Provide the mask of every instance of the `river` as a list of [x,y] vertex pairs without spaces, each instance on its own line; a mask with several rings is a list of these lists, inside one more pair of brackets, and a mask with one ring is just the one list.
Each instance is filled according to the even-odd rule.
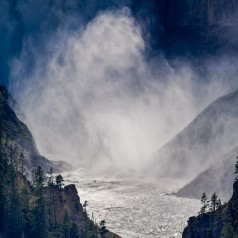
[[87,210],[91,218],[92,213],[97,222],[103,219],[107,221],[107,228],[125,238],[170,238],[174,237],[179,238],[184,228],[189,217],[198,213],[200,206],[200,201],[195,199],[179,198],[171,194],[175,192],[182,186],[184,182],[168,179],[161,179],[156,182],[146,182],[142,179],[123,178],[118,175],[114,176],[97,176],[97,177],[86,175],[86,170],[80,170],[63,174],[66,184],[71,183],[75,183],[82,203],[87,200],[89,204]]

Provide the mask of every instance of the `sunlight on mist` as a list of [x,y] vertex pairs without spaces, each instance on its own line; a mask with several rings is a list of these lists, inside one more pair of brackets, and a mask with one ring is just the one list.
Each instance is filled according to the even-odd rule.
[[[199,88],[194,80],[197,76],[193,71],[190,66],[181,60],[179,69],[173,69],[162,55],[152,62],[146,62],[144,55],[146,46],[140,29],[127,8],[119,11],[108,11],[99,15],[86,26],[73,33],[63,28],[49,41],[47,55],[39,56],[31,44],[34,63],[32,74],[28,75],[24,72],[26,55],[23,53],[20,59],[15,61],[13,65],[14,72],[11,85],[14,95],[18,98],[25,117],[24,119],[32,132],[41,153],[50,159],[62,159],[80,165],[103,168],[108,166],[141,168],[154,151],[160,147],[184,127],[211,101],[228,89],[218,83]],[[20,83],[23,77],[27,77],[26,84]],[[197,90],[202,90],[198,93],[204,96],[197,99]]]

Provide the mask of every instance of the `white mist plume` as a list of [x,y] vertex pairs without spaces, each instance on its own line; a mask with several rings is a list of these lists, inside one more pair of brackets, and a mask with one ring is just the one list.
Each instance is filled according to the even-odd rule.
[[[24,52],[20,60],[16,60],[13,65],[12,88],[15,95],[20,101],[21,107],[24,113],[26,122],[32,132],[41,153],[51,159],[62,159],[77,164],[104,166],[111,165],[119,167],[123,166],[139,168],[152,152],[161,146],[169,139],[190,122],[193,118],[205,105],[228,88],[216,87],[217,91],[210,96],[211,87],[201,88],[203,99],[197,98],[195,93],[198,87],[194,80],[196,76],[190,67],[182,63],[178,70],[174,70],[162,56],[153,63],[148,63],[144,58],[145,44],[140,30],[127,8],[120,11],[105,12],[99,15],[85,27],[73,33],[63,29],[48,43],[48,56],[33,55],[35,62],[31,76],[24,74]],[[28,77],[23,84],[23,77]]]

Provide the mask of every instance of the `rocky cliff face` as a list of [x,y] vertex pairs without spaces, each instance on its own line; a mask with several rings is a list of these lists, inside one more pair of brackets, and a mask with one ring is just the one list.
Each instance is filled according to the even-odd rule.
[[[64,237],[62,231],[63,228],[67,223],[68,229],[72,229],[72,223],[80,233],[76,236],[67,235],[67,237],[86,237],[87,229],[89,225],[98,231],[99,229],[86,215],[84,211],[75,185],[71,184],[62,188],[53,183],[46,185],[44,181],[45,176],[43,170],[46,172],[52,167],[55,172],[69,169],[70,166],[63,162],[59,162],[50,161],[40,155],[38,151],[34,140],[26,125],[20,121],[14,111],[17,110],[17,104],[12,98],[8,91],[4,86],[0,85],[0,172],[2,179],[0,185],[0,206],[0,237],[9,237],[11,232],[6,228],[13,223],[15,216],[19,220],[17,223],[19,230],[14,231],[24,232],[24,237],[33,237],[31,232],[33,232],[35,237],[59,237],[56,232],[60,232],[60,237]],[[38,184],[36,181],[36,174],[35,172],[33,182],[28,181],[20,160],[21,154],[24,155],[24,164],[28,173],[38,167]],[[34,230],[36,226],[40,226],[40,230],[44,230],[46,236],[36,235]],[[31,220],[41,216],[42,225],[38,223],[34,225]],[[108,232],[107,238],[121,238],[114,233]],[[14,200],[15,204],[17,201],[18,210],[9,205]],[[66,213],[68,223],[65,221]],[[41,208],[41,213],[36,209]],[[23,227],[28,227],[25,232]],[[44,223],[49,225],[42,227]],[[23,208],[22,214],[19,210]],[[12,193],[8,191],[12,188]],[[13,237],[17,237],[14,232]],[[15,161],[19,159],[19,163]],[[74,235],[78,234],[75,231]],[[43,169],[42,171],[39,166]]]
[[235,181],[233,188],[233,194],[229,202],[224,205],[219,209],[218,208],[215,212],[211,212],[199,215],[198,217],[193,217],[189,218],[188,225],[185,229],[183,233],[183,238],[221,238],[234,238],[238,237],[238,181]]
[[[80,232],[81,231],[85,229],[85,227],[90,225],[93,226],[93,221],[90,220],[85,214],[83,210],[83,207],[80,201],[80,196],[79,198],[78,192],[74,184],[70,184],[61,189],[60,187],[54,186],[50,188],[47,188],[46,195],[46,196],[51,202],[51,211],[56,214],[54,214],[57,222],[57,224],[62,224],[64,220],[65,214],[67,213],[68,218],[77,225],[77,226]],[[122,238],[119,236],[109,231],[106,237],[109,238]]]
[[50,161],[45,158],[39,154],[36,144],[33,138],[31,133],[28,128],[23,122],[19,120],[14,110],[18,111],[17,110],[17,104],[11,96],[6,88],[2,85],[0,85],[0,124],[2,133],[1,138],[4,150],[3,153],[10,154],[12,149],[16,150],[19,154],[23,153],[25,161],[25,165],[29,173],[40,165],[45,171],[52,167],[56,173],[57,172],[70,169],[70,166],[63,162],[57,161]]
[[71,184],[66,186],[62,189],[60,189],[56,186],[52,187],[53,188],[48,188],[47,193],[47,197],[48,197],[54,202],[51,206],[51,210],[55,212],[57,224],[58,224],[62,223],[66,212],[70,220],[71,220],[76,224],[79,226],[82,226],[85,220],[85,216],[83,213],[83,208],[79,198],[77,190],[74,184]]
[[204,215],[197,217],[198,218],[193,217],[189,219],[188,224],[183,233],[183,238],[217,238],[221,237],[222,223],[222,221],[220,217],[218,215],[214,220],[214,216],[211,214],[204,214]]

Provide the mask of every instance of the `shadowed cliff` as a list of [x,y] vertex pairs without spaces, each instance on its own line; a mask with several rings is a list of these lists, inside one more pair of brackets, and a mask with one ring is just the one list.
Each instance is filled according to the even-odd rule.
[[37,147],[31,133],[28,128],[23,122],[19,120],[14,110],[19,113],[20,113],[16,103],[9,93],[7,89],[2,85],[0,85],[0,114],[1,132],[2,144],[4,144],[4,154],[10,154],[12,149],[16,149],[20,155],[22,153],[24,157],[24,162],[29,174],[40,165],[46,172],[51,166],[55,172],[63,171],[68,170],[71,168],[67,163],[59,161],[51,161],[40,155],[37,149]]
[[193,217],[189,218],[188,225],[185,229],[183,233],[183,238],[221,238],[236,238],[238,235],[238,181],[236,180],[233,186],[233,194],[229,202],[225,204],[214,212],[210,212],[202,214],[197,217]]

